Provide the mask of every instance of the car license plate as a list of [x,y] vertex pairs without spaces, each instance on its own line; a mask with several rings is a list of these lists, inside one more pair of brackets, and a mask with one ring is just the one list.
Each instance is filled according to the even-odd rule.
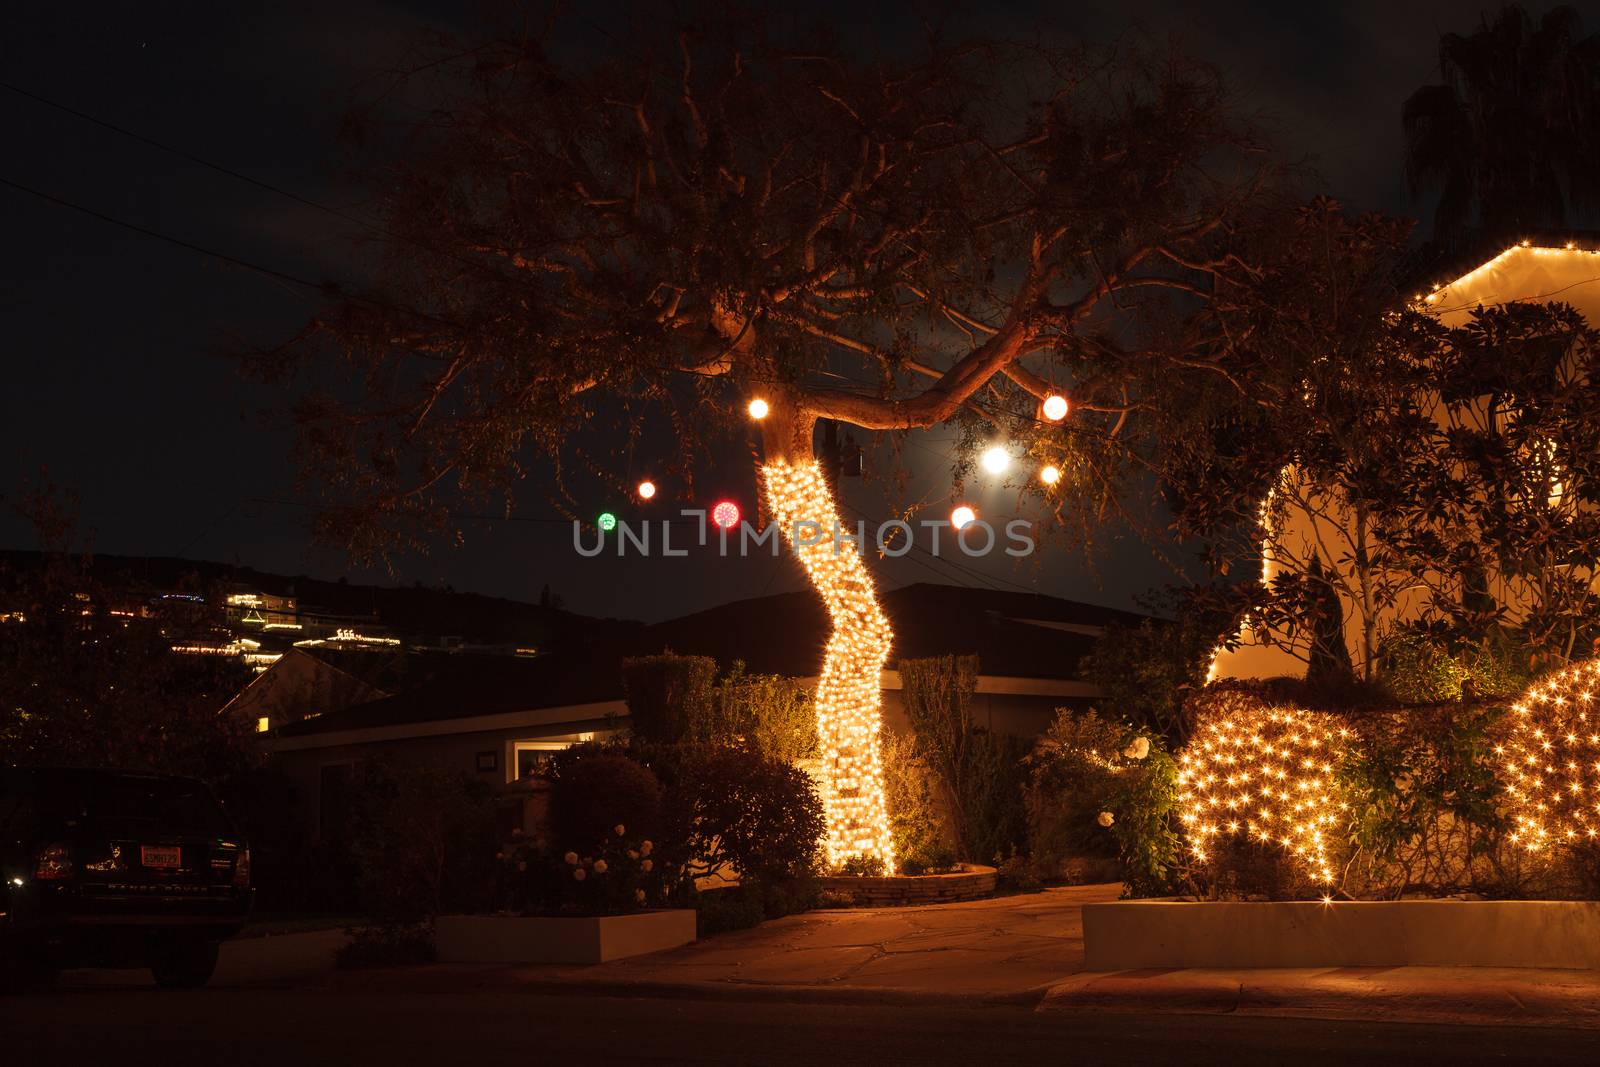
[[176,846],[147,846],[141,846],[141,864],[146,867],[174,869],[181,867],[181,849]]

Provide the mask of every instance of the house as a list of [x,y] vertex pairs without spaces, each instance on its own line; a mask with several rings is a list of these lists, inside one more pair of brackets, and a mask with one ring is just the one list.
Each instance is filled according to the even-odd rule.
[[[723,670],[739,660],[753,673],[782,675],[814,683],[829,633],[829,621],[820,600],[810,590],[740,601],[531,659],[459,656],[418,686],[314,715],[273,729],[266,741],[276,764],[295,782],[321,826],[337,821],[351,772],[360,761],[377,756],[476,773],[497,784],[512,784],[533,772],[547,753],[627,729],[620,662],[628,656],[665,652],[713,657]],[[1078,662],[1109,623],[1138,624],[1140,615],[1038,594],[916,584],[882,594],[883,607],[897,631],[892,661],[946,654],[976,654],[981,667],[972,714],[981,726],[1029,737],[1045,729],[1059,706],[1087,707],[1100,692],[1078,676]],[[883,671],[884,722],[891,731],[907,729],[898,672]]]
[[[1377,641],[1396,624],[1421,618],[1428,604],[1425,590],[1409,589],[1364,610],[1356,582],[1349,580],[1349,560],[1357,557],[1361,539],[1351,510],[1335,493],[1299,477],[1292,467],[1280,478],[1280,517],[1273,523],[1265,503],[1262,516],[1270,522],[1261,545],[1263,583],[1286,571],[1332,575],[1342,614],[1345,646],[1359,662],[1373,658]],[[1418,295],[1416,307],[1431,313],[1448,327],[1467,323],[1475,309],[1521,302],[1562,302],[1571,305],[1592,324],[1600,323],[1600,246],[1564,240],[1523,241],[1468,263],[1470,268]],[[1212,678],[1260,678],[1306,674],[1310,640],[1305,634],[1261,633],[1245,626],[1236,649],[1219,651],[1210,670]],[[1489,592],[1514,615],[1528,600],[1515,575],[1485,575]],[[1483,419],[1469,409],[1454,412],[1457,419]],[[1444,404],[1435,400],[1434,416],[1444,426]]]

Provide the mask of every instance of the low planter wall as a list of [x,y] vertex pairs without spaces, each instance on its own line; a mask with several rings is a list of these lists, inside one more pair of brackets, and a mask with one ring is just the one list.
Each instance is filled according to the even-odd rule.
[[948,873],[920,875],[898,875],[878,877],[828,876],[819,879],[822,890],[848,895],[860,906],[880,906],[930,904],[981,899],[992,894],[996,888],[997,871],[992,866],[964,865],[961,870]]
[[692,909],[672,909],[611,916],[574,917],[442,916],[436,920],[435,931],[439,961],[446,963],[599,963],[672,948],[695,941],[697,933],[696,914]]
[[1600,902],[1419,900],[1386,902],[1282,903],[1134,901],[1083,905],[1086,970],[1107,971],[1146,968],[1286,968],[1357,966],[1480,966],[1600,969]]

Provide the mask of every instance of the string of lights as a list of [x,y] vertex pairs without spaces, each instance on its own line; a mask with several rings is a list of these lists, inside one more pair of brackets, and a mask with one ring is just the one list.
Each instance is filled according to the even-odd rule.
[[881,746],[881,672],[891,649],[892,631],[877,602],[872,582],[855,543],[836,545],[831,535],[812,539],[796,533],[803,527],[832,532],[840,518],[819,463],[770,462],[762,468],[770,510],[824,601],[833,627],[814,699],[823,757],[822,791],[826,820],[825,853],[832,868],[856,856],[880,860],[888,872],[896,869],[884,791]]

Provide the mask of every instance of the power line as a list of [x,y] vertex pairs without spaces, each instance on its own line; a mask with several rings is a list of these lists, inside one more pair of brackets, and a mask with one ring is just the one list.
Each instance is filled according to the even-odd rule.
[[36,103],[62,112],[125,137],[264,190],[280,195],[304,205],[339,217],[376,233],[386,232],[371,222],[334,207],[317,201],[202,157],[178,147],[162,142],[7,82],[0,81],[0,87]]
[[136,233],[282,281],[326,293],[340,290],[335,283],[313,281],[255,263],[129,222],[0,176],[1,185]]

